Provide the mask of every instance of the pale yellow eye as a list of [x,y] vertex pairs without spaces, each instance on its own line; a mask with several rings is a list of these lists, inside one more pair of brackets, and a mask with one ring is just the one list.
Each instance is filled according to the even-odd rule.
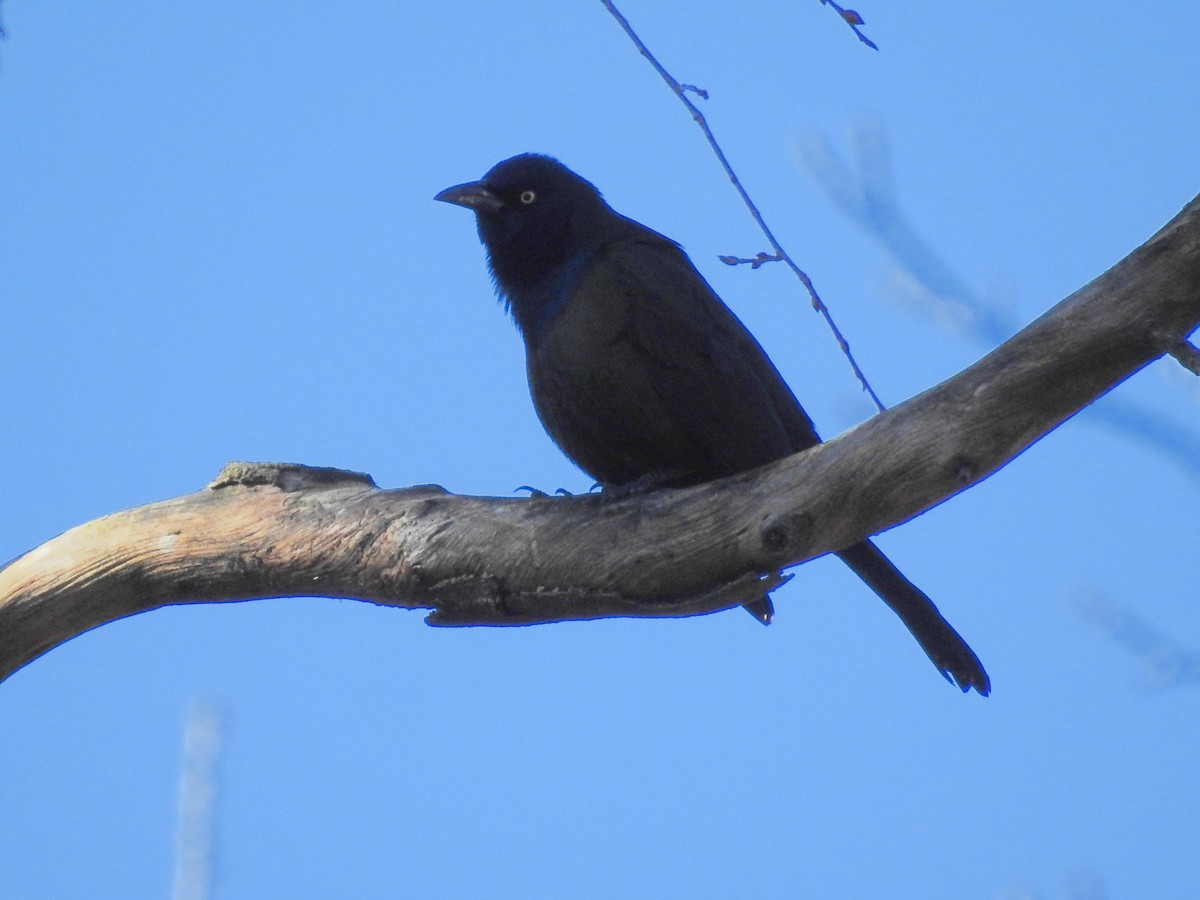
[[519,198],[521,203],[524,205],[531,205],[536,199],[536,195],[534,191],[530,190],[526,190],[521,193]]

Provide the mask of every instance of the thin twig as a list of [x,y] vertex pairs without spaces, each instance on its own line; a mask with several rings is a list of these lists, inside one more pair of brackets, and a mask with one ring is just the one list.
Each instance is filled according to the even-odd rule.
[[689,89],[704,97],[708,94],[693,86],[681,84],[665,69],[632,28],[628,21],[616,8],[611,0],[601,0],[604,6],[617,21],[633,43],[690,112],[741,198],[778,257],[788,265],[809,293],[813,308],[823,316],[852,368],[855,376],[881,412],[886,408],[870,385],[851,352],[849,345],[816,290],[810,278],[783,249],[745,189],[716,139],[703,114],[687,95]]
[[878,51],[878,46],[861,31],[859,26],[865,24],[861,15],[855,10],[843,8],[832,0],[820,0],[821,4],[831,6],[852,29],[861,42]]
[[756,269],[766,263],[784,261],[784,257],[777,255],[770,255],[761,251],[752,258],[744,258],[727,255],[721,255],[717,258],[723,263],[730,266],[746,265],[750,265],[752,269]]

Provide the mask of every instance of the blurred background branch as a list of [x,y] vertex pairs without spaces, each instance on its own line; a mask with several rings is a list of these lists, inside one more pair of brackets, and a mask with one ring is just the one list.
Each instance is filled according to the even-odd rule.
[[[890,155],[884,129],[876,124],[861,125],[853,134],[854,159],[850,164],[839,157],[828,140],[816,137],[800,146],[802,162],[836,208],[878,242],[891,256],[899,270],[888,280],[893,292],[945,330],[987,347],[998,345],[1018,330],[1021,321],[1013,308],[985,299],[965,282],[905,216],[895,192]],[[1082,411],[1081,420],[1113,430],[1163,455],[1194,478],[1200,478],[1200,432],[1126,396],[1109,394]],[[1200,398],[1200,384],[1173,365],[1169,378],[1171,385],[1185,382],[1193,398]]]
[[212,704],[197,702],[191,708],[186,719],[178,799],[175,850],[175,865],[171,895],[172,900],[207,900],[212,894],[212,884],[215,807],[218,794],[217,767],[220,752],[222,723],[220,713]]
[[1080,595],[1072,603],[1073,611],[1083,620],[1140,659],[1144,666],[1144,682],[1150,689],[1159,690],[1183,686],[1200,688],[1200,652],[1177,641],[1165,634],[1129,606],[1097,591]]

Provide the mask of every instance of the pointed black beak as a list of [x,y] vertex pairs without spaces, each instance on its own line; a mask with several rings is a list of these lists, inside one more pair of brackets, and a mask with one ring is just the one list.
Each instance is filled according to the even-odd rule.
[[501,209],[504,205],[503,201],[494,194],[481,182],[470,182],[450,187],[436,194],[434,199],[468,208],[478,213],[494,213]]

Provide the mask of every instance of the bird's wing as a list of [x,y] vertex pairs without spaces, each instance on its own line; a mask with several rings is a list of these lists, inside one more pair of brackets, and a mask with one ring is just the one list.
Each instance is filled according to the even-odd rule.
[[622,338],[629,342],[638,365],[646,366],[660,401],[659,406],[712,463],[704,478],[727,474],[761,465],[820,442],[812,422],[758,342],[714,292],[681,249],[672,241],[651,232],[608,244],[580,289],[613,291],[626,306],[626,331]]

